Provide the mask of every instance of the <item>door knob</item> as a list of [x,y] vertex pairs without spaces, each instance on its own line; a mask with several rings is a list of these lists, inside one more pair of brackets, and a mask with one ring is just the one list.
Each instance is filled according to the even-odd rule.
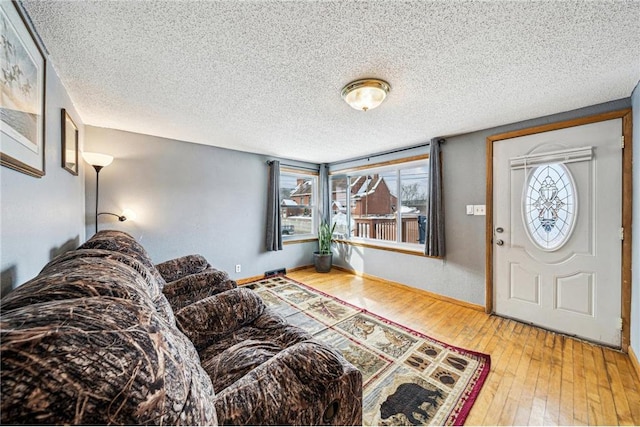
[[500,239],[496,241],[496,243],[498,246],[502,246],[504,245],[504,241]]
[[505,230],[501,227],[497,227],[496,230],[497,233],[501,233]]

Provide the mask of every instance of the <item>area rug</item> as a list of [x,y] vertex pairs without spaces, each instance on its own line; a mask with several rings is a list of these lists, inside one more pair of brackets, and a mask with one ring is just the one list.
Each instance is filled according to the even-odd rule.
[[248,283],[243,285],[256,291],[270,308],[284,316],[289,322],[306,330],[316,338],[340,350],[344,357],[361,371],[363,376],[363,421],[365,425],[463,425],[466,418],[490,370],[490,359],[488,355],[454,347],[345,302],[284,276],[277,276]]

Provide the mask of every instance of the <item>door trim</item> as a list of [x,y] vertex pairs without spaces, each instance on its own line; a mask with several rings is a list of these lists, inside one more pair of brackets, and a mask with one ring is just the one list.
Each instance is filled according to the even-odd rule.
[[493,142],[561,129],[620,118],[622,119],[622,134],[624,138],[624,147],[622,151],[622,224],[624,230],[624,238],[622,243],[621,300],[622,334],[621,350],[627,353],[630,342],[631,286],[632,227],[632,116],[630,108],[570,120],[537,126],[490,136],[486,138],[486,213],[485,236],[486,253],[485,264],[485,313],[494,313],[493,250]]

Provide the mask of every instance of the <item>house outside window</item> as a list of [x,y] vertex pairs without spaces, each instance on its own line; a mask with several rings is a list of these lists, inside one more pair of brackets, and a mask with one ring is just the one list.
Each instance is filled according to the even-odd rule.
[[285,168],[281,168],[280,179],[280,208],[283,240],[294,240],[304,237],[312,237],[316,235],[317,223],[318,178],[316,174]]
[[404,248],[412,250],[421,250],[425,237],[427,195],[428,189],[428,159],[398,163],[392,165],[358,169],[354,171],[331,176],[331,203],[332,222],[336,223],[335,238],[376,245]]

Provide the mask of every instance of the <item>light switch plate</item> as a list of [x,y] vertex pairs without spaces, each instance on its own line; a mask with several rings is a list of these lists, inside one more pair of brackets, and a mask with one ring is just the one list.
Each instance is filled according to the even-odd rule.
[[486,209],[485,205],[474,205],[474,215],[480,215],[482,216],[486,215]]
[[466,205],[466,214],[469,215],[474,215],[474,205]]

